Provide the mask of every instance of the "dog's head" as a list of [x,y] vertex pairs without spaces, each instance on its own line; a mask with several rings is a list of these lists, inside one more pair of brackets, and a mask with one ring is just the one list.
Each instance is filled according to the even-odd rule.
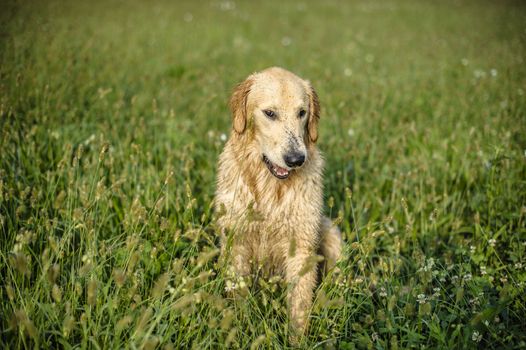
[[252,134],[261,154],[261,159],[276,178],[283,179],[288,178],[292,170],[301,168],[309,156],[309,146],[315,143],[318,137],[318,124],[320,109],[317,94],[309,83],[290,72],[280,68],[274,67],[252,75],[236,87],[231,97],[230,104],[233,116],[233,126],[236,133],[243,134],[249,129]]

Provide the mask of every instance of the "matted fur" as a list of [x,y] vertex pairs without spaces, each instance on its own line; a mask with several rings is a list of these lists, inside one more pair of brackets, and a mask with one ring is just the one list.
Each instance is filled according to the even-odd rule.
[[[322,175],[324,161],[316,146],[320,108],[317,95],[309,83],[284,69],[274,67],[251,75],[234,90],[230,102],[233,118],[233,130],[219,159],[216,198],[215,203],[218,214],[218,224],[221,230],[222,254],[228,258],[235,272],[240,275],[247,275],[255,265],[263,266],[266,271],[283,275],[289,284],[288,299],[289,314],[294,337],[301,335],[306,329],[317,278],[317,254],[322,254],[329,270],[341,255],[341,236],[339,230],[333,226],[330,220],[322,215],[323,201]],[[289,168],[283,161],[283,155],[292,145],[299,151],[306,153],[305,163],[300,168]],[[263,160],[264,153],[272,163],[291,171],[287,179],[279,179],[270,172]],[[267,107],[275,110],[279,117],[272,121],[262,113]],[[297,114],[302,108],[307,113],[303,118]]]

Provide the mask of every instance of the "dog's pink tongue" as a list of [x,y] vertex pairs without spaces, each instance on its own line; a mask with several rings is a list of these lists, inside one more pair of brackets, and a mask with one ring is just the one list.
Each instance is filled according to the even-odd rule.
[[285,176],[289,174],[289,171],[285,169],[275,165],[275,170],[277,175],[278,174],[280,176]]

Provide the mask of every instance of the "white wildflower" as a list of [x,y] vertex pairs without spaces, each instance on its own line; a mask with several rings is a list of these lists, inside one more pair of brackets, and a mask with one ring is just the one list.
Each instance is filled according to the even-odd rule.
[[482,340],[482,336],[478,331],[474,331],[472,335],[472,340],[475,342],[480,342],[481,338]]
[[193,20],[193,16],[192,14],[187,12],[188,13],[185,13],[183,17],[184,21],[188,23],[192,21]]
[[228,292],[233,291],[237,289],[237,285],[231,281],[229,280],[226,281],[225,291]]
[[374,342],[378,341],[379,337],[377,333],[375,332],[373,332],[371,336],[372,341]]
[[286,36],[281,39],[281,44],[286,47],[286,46],[290,46],[292,42],[292,39],[290,37]]
[[425,294],[419,294],[417,297],[418,301],[420,304],[424,304],[425,303],[427,299]]
[[234,10],[236,6],[235,2],[231,1],[222,1],[220,5],[220,9],[223,11],[229,11]]
[[476,79],[477,77],[477,79],[484,78],[486,76],[486,72],[482,71],[484,70],[478,70],[478,69],[473,72],[473,73]]

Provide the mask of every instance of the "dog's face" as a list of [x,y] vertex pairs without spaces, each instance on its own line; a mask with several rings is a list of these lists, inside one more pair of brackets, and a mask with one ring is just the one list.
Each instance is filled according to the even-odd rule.
[[287,179],[293,170],[298,171],[308,159],[309,145],[317,141],[317,127],[320,111],[317,95],[309,83],[289,72],[280,68],[271,68],[250,76],[235,89],[230,102],[234,120],[234,128],[237,133],[243,133],[250,128],[260,152],[262,161],[266,164],[269,171],[278,179]]

